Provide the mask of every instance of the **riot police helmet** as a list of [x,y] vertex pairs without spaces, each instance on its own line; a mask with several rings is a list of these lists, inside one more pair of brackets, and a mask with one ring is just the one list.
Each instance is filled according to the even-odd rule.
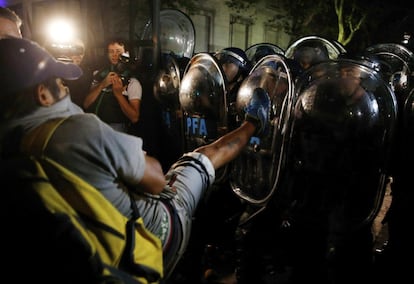
[[284,50],[278,46],[274,44],[268,43],[259,43],[253,45],[246,49],[246,54],[251,63],[252,66],[256,65],[256,63],[264,57],[268,55],[279,54],[284,55]]
[[237,80],[240,76],[240,75],[244,77],[247,76],[251,68],[251,65],[244,50],[241,49],[236,47],[230,47],[222,49],[216,53],[215,52],[215,56],[218,60],[220,64],[231,63],[236,64],[239,68],[239,73],[236,77]]

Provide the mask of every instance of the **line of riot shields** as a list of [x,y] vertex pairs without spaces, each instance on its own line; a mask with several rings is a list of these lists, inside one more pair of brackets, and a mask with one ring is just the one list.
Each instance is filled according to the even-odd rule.
[[[387,187],[391,181],[396,184],[396,200],[404,202],[410,183],[409,179],[414,141],[414,54],[402,44],[388,43],[370,46],[360,55],[350,56],[340,43],[317,36],[307,36],[296,41],[285,50],[270,43],[257,44],[245,50],[253,66],[240,86],[235,100],[231,100],[227,94],[227,81],[220,64],[212,53],[200,53],[188,58],[163,53],[161,70],[154,86],[154,94],[162,105],[164,118],[168,129],[176,135],[182,153],[213,141],[242,123],[244,118],[244,109],[256,88],[260,88],[267,92],[271,101],[270,115],[265,136],[251,138],[250,142],[236,159],[217,172],[216,184],[232,193],[241,203],[231,218],[223,217],[235,223],[229,243],[235,243],[235,269],[239,283],[305,283],[315,281],[319,283],[348,283],[356,280],[372,280],[376,258],[374,246],[373,223],[382,205]],[[403,250],[400,240],[406,238],[400,229],[402,220],[408,221],[406,215],[409,205],[402,209],[396,208],[397,215],[388,217],[396,221],[397,233],[389,235],[389,245],[395,247],[396,255]],[[220,213],[218,207],[203,206],[207,216]],[[201,226],[211,234],[223,235],[217,228]],[[265,282],[264,277],[274,277],[273,282]]]

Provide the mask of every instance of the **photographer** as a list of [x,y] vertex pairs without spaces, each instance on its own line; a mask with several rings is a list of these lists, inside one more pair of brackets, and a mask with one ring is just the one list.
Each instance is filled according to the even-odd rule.
[[85,111],[94,113],[116,130],[123,132],[127,132],[130,124],[138,122],[140,115],[140,108],[142,96],[142,87],[138,79],[131,77],[131,73],[129,62],[129,56],[125,42],[121,39],[110,40],[107,46],[107,53],[109,61],[109,65],[102,69],[94,72],[94,76],[89,93],[85,98],[83,105]]

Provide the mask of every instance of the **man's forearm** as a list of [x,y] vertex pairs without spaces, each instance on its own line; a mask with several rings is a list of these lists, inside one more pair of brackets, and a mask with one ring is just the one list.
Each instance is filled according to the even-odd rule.
[[101,85],[102,84],[97,84],[96,86],[92,87],[90,91],[86,97],[85,98],[83,104],[84,109],[86,109],[91,105],[92,105],[99,95],[103,88]]

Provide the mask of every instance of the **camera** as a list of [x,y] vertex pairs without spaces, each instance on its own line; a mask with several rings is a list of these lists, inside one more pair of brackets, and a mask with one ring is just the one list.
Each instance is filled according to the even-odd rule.
[[102,69],[97,72],[96,73],[93,78],[93,81],[98,82],[102,81],[108,74],[108,73],[112,71],[116,73],[121,78],[123,85],[123,86],[127,86],[132,76],[135,67],[134,62],[130,57],[128,53],[124,53],[119,56],[119,58],[118,62],[112,69],[106,68]]
[[129,54],[127,53],[123,53],[119,56],[119,60],[118,62],[115,66],[114,72],[116,72],[121,79],[124,87],[128,84],[131,77],[132,69],[132,65]]

